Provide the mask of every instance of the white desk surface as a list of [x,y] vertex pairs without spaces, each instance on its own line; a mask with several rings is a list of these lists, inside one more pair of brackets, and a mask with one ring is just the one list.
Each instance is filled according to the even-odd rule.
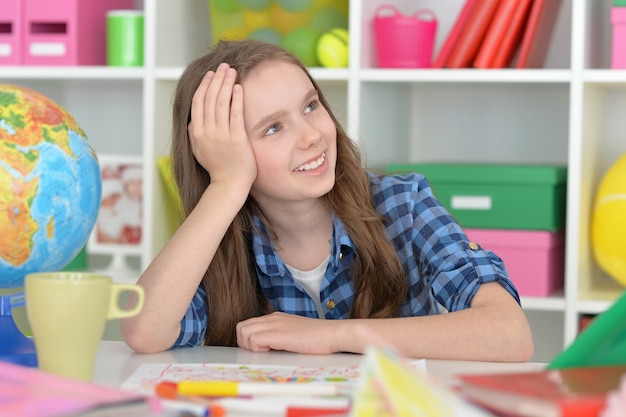
[[[124,342],[114,341],[102,341],[98,353],[95,369],[94,382],[101,384],[118,387],[133,373],[138,366],[144,363],[233,363],[259,365],[277,365],[314,367],[333,366],[347,366],[361,364],[364,355],[354,354],[308,355],[276,351],[264,353],[256,353],[238,348],[212,347],[181,348],[154,354],[139,354],[132,351]],[[434,360],[425,360],[427,372],[434,376],[445,384],[452,386],[455,382],[454,376],[458,374],[519,371],[531,371],[543,368],[546,364],[532,363],[504,363]]]

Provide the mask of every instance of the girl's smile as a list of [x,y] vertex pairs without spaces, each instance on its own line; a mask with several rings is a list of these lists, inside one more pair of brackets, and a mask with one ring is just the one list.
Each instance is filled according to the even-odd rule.
[[318,157],[312,160],[297,167],[294,171],[298,172],[319,173],[323,170],[325,171],[329,164],[325,164],[326,160],[326,156],[325,152]]

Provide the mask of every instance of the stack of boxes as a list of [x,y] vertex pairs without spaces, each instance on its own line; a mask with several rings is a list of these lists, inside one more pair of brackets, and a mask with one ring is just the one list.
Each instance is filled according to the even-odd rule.
[[0,10],[0,65],[104,65],[106,61],[106,11],[114,9],[134,9],[134,0],[3,0]]
[[564,280],[564,243],[567,171],[565,167],[540,165],[457,164],[434,163],[426,164],[392,165],[387,168],[387,172],[420,172],[428,179],[435,195],[466,231],[469,239],[494,252],[503,259],[512,280],[521,296],[536,297],[545,297],[562,288]]

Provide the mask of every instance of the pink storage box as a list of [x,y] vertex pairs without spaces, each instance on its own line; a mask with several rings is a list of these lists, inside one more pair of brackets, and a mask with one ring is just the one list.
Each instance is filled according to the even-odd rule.
[[611,13],[611,19],[613,31],[612,40],[612,50],[611,65],[612,69],[626,69],[626,7],[621,7],[617,6],[612,8]]
[[545,297],[562,288],[564,281],[564,233],[532,230],[480,229],[465,229],[468,239],[477,243],[485,249],[492,251],[502,258],[509,273],[511,279],[521,296],[540,297]]
[[22,61],[21,55],[22,49],[22,11],[21,0],[3,0],[0,10],[0,66],[5,65],[19,65]]
[[134,9],[134,0],[23,0],[24,8],[24,23],[23,64],[28,65],[106,65],[106,11],[113,9]]

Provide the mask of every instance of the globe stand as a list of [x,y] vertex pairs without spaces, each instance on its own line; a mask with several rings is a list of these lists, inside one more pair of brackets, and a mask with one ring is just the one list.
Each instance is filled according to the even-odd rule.
[[37,358],[34,343],[32,339],[24,335],[16,325],[13,318],[12,312],[12,308],[25,305],[24,291],[9,295],[0,295],[0,339],[2,342],[0,345],[0,361],[4,361],[26,366],[37,367]]

